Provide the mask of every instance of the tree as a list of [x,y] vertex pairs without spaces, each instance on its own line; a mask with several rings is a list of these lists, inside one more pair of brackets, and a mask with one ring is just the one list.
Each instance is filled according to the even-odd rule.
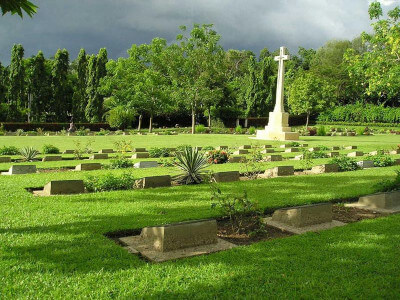
[[77,82],[74,93],[73,98],[73,112],[75,120],[81,121],[85,121],[85,111],[87,104],[86,83],[87,85],[88,62],[86,53],[85,49],[81,49],[76,60],[76,68]]
[[307,116],[306,126],[308,127],[310,115],[321,111],[335,104],[335,87],[309,71],[301,71],[296,75],[298,75],[289,88],[288,104],[292,113],[299,115],[302,114],[306,114]]
[[68,120],[68,113],[72,112],[72,93],[71,88],[69,84],[68,78],[69,70],[69,52],[65,49],[58,49],[55,55],[51,73],[52,75],[52,83],[53,101],[52,110],[55,115],[55,118],[61,121],[65,121]]
[[22,45],[18,44],[13,46],[11,54],[11,61],[9,69],[9,77],[8,102],[9,107],[7,119],[11,121],[17,121],[19,116],[19,112],[24,108],[25,104],[25,96],[24,67],[23,62],[24,50]]
[[23,15],[23,11],[24,11],[31,17],[35,14],[38,7],[31,2],[27,0],[0,0],[0,7],[3,15],[4,15],[9,12],[13,15],[18,14],[22,19]]

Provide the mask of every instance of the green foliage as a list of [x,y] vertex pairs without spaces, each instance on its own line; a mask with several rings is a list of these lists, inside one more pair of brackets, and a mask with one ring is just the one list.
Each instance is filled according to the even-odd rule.
[[168,148],[162,147],[154,147],[149,149],[149,156],[153,158],[168,157],[170,156],[170,150]]
[[39,152],[32,147],[25,147],[21,149],[20,150],[20,155],[23,157],[23,161],[30,162],[34,160],[39,153]]
[[207,152],[207,160],[209,164],[222,164],[228,162],[229,159],[229,155],[226,151],[222,150],[214,150]]
[[122,156],[121,156],[111,160],[109,165],[107,165],[107,168],[110,169],[120,169],[133,167],[134,164],[132,160],[129,159]]
[[256,134],[256,128],[254,126],[250,126],[252,127],[249,127],[248,131],[250,135],[252,135]]
[[202,148],[202,151],[210,151],[215,150],[215,147],[211,146],[206,146]]
[[198,125],[196,125],[195,128],[195,132],[198,133],[205,133],[206,131],[206,127],[204,125],[200,124]]
[[179,182],[185,184],[198,184],[202,182],[204,178],[204,174],[203,170],[208,166],[206,157],[204,153],[200,152],[194,148],[185,147],[182,152],[177,152],[177,161],[176,165],[180,170],[184,172],[178,179]]
[[320,136],[326,136],[326,130],[325,126],[318,126],[317,129],[317,134],[315,135]]
[[74,140],[74,155],[75,159],[79,159],[77,160],[83,159],[84,154],[89,154],[93,152],[91,146],[94,142],[94,140],[92,139],[87,139],[84,145],[81,140]]
[[35,14],[38,7],[31,2],[27,0],[2,0],[0,3],[0,8],[1,10],[3,15],[4,15],[10,12],[12,15],[17,14],[22,18],[23,18],[23,10],[28,16],[32,17]]
[[134,111],[124,108],[126,107],[120,106],[116,106],[109,110],[106,114],[106,120],[110,127],[120,129],[125,129],[132,125],[132,123],[135,119],[135,115]]
[[390,192],[395,191],[400,189],[400,170],[396,170],[396,177],[392,180],[386,179],[374,185],[374,188],[381,192]]
[[333,164],[337,164],[339,167],[339,171],[353,171],[358,169],[357,161],[353,158],[352,158],[345,156],[340,156],[333,158],[329,163]]
[[88,58],[85,49],[81,49],[76,60],[77,68],[76,66],[77,79],[76,86],[73,97],[73,108],[74,118],[79,121],[86,121],[85,114],[85,109],[87,105],[88,99],[86,92],[86,88],[88,69]]
[[302,145],[298,142],[292,141],[294,142],[287,143],[288,146],[293,147],[299,147]]
[[11,121],[15,121],[19,118],[18,114],[21,109],[25,106],[25,99],[26,101],[25,92],[25,83],[24,76],[25,70],[23,62],[24,48],[19,44],[13,46],[11,54],[11,62],[9,68],[9,86],[7,96],[9,104],[8,110],[7,119]]
[[88,192],[100,192],[118,190],[124,190],[133,189],[134,184],[135,180],[134,176],[130,173],[124,173],[120,175],[115,175],[112,173],[107,173],[103,175],[91,176],[87,176],[84,180],[84,185]]
[[0,148],[0,155],[18,155],[20,152],[18,148],[14,146],[4,146]]
[[243,132],[243,130],[242,126],[239,125],[235,127],[235,133],[240,134],[244,133]]
[[54,60],[51,71],[52,79],[52,83],[53,101],[51,105],[56,116],[58,120],[67,121],[68,117],[67,114],[68,111],[72,111],[72,91],[68,81],[69,65],[69,52],[65,49],[58,49],[55,55]]
[[392,166],[395,164],[395,160],[389,155],[388,155],[381,153],[380,154],[367,157],[367,160],[371,160],[374,162],[374,166],[377,167],[383,167]]
[[53,145],[49,144],[45,144],[42,148],[42,153],[45,154],[59,154],[60,152],[59,148]]

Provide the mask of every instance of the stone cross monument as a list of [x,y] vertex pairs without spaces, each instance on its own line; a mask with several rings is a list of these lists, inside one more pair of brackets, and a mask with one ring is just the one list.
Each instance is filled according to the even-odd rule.
[[285,54],[287,48],[283,47],[280,47],[280,55],[275,57],[275,61],[279,62],[278,76],[277,81],[276,103],[275,106],[274,111],[269,113],[269,121],[268,126],[265,127],[265,130],[258,130],[257,133],[256,139],[269,140],[277,140],[281,141],[292,140],[299,140],[299,133],[293,132],[292,133],[288,123],[289,119],[289,114],[284,111],[284,79],[285,67],[284,62],[290,59],[290,56]]

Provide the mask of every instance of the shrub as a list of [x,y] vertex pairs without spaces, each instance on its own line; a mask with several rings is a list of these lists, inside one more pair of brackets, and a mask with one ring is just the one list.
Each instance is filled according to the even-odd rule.
[[123,154],[132,151],[132,143],[131,141],[123,140],[119,140],[114,142],[114,145],[119,153]]
[[364,135],[367,131],[365,127],[359,127],[357,128],[356,129],[356,134],[359,135]]
[[107,168],[112,169],[118,169],[129,168],[133,166],[134,165],[133,161],[132,161],[127,158],[121,156],[115,159],[112,159],[107,167]]
[[252,135],[256,134],[256,128],[254,126],[250,126],[252,127],[249,127],[248,131],[250,135]]
[[74,143],[75,147],[74,152],[74,157],[79,160],[82,159],[84,154],[89,154],[93,152],[91,146],[94,141],[93,139],[88,139],[90,140],[87,140],[85,145],[84,147],[80,140],[75,140]]
[[170,150],[168,148],[162,147],[155,147],[150,149],[149,150],[149,156],[153,158],[168,157],[170,156]]
[[390,180],[386,179],[378,183],[374,186],[378,191],[383,192],[389,192],[393,191],[398,190],[400,189],[400,170],[396,170],[396,176],[394,180]]
[[240,134],[244,133],[243,132],[243,130],[242,126],[239,125],[235,127],[235,133]]
[[94,176],[87,176],[84,181],[85,188],[90,192],[97,192],[117,190],[123,190],[132,189],[134,185],[135,180],[132,174],[128,173],[124,173],[119,176],[114,175],[111,173],[106,174]]
[[117,106],[109,111],[106,115],[106,119],[110,127],[117,129],[125,129],[131,125],[135,118],[134,116],[134,112],[133,111],[121,106]]
[[317,133],[317,129],[315,128],[309,128],[311,127],[307,128],[308,134],[310,136],[315,136]]
[[182,152],[187,148],[192,148],[192,146],[190,145],[185,144],[187,145],[181,145],[177,146],[176,151],[177,152]]
[[43,154],[59,154],[60,152],[59,148],[55,147],[56,146],[49,144],[47,144],[43,146],[42,149]]
[[358,169],[357,161],[353,158],[352,158],[345,156],[339,156],[334,158],[329,162],[332,164],[337,164],[339,167],[339,171],[353,171]]
[[23,161],[25,161],[29,162],[34,160],[38,154],[38,151],[36,150],[32,147],[25,147],[20,150],[20,153],[23,158]]
[[288,146],[293,147],[300,147],[301,144],[298,142],[291,142],[287,144]]
[[206,131],[206,127],[204,125],[200,124],[198,125],[196,125],[195,128],[195,132],[198,133],[205,133]]
[[108,130],[106,130],[102,128],[100,128],[100,131],[96,132],[95,135],[100,136],[105,136],[110,134],[110,131]]
[[185,172],[177,178],[179,182],[185,184],[197,184],[203,182],[203,171],[208,165],[206,159],[205,154],[193,148],[186,147],[183,151],[177,154],[177,160],[176,165],[181,171]]
[[368,160],[372,160],[374,162],[374,166],[377,167],[383,167],[392,166],[395,164],[395,160],[388,155],[382,154],[380,152],[380,154],[372,156],[368,156],[367,158]]
[[226,151],[222,150],[212,150],[207,153],[207,160],[209,164],[222,164],[228,162],[229,158],[229,154]]
[[20,152],[18,148],[14,146],[2,146],[4,147],[0,148],[0,155],[18,155]]
[[319,136],[326,136],[326,130],[325,126],[319,126],[318,128],[317,126],[317,130],[316,135]]
[[24,130],[22,129],[17,129],[16,132],[17,137],[18,136],[22,136],[24,132]]

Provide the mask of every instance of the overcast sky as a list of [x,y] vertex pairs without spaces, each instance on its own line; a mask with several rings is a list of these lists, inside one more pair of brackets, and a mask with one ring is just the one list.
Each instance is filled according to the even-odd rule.
[[[80,48],[84,48],[90,53],[97,52],[100,47],[107,47],[110,59],[126,55],[126,50],[133,44],[149,43],[153,37],[162,37],[172,43],[179,32],[178,26],[196,23],[212,23],[222,38],[221,42],[225,49],[247,49],[258,53],[264,47],[273,50],[283,45],[287,46],[292,53],[297,51],[298,46],[317,48],[323,45],[328,39],[352,39],[362,32],[370,30],[370,22],[367,11],[370,0],[159,0],[31,0],[39,6],[38,13],[31,19],[25,16],[23,20],[16,16],[0,16],[0,61],[7,64],[10,58],[10,49],[14,43],[22,43],[25,49],[25,56],[36,54],[38,50],[43,50],[46,56],[52,56],[58,48],[66,48],[70,52],[71,58],[75,58]],[[386,10],[400,3],[400,0],[380,0]]]

